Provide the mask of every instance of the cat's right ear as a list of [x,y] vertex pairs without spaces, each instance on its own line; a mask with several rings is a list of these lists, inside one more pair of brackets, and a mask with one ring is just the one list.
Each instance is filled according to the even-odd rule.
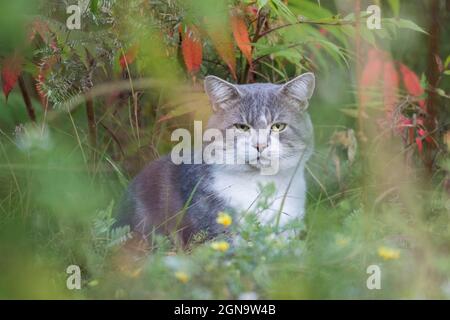
[[240,94],[239,89],[234,85],[230,83],[215,76],[207,76],[204,81],[204,87],[207,94],[211,102],[214,113],[220,109],[226,110],[231,107],[238,98],[239,100]]

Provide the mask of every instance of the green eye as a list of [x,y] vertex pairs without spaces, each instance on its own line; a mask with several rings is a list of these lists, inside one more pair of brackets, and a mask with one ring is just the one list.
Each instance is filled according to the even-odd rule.
[[283,123],[274,123],[271,127],[271,131],[276,132],[280,132],[284,130],[287,126],[287,124]]
[[234,124],[235,128],[237,128],[237,129],[245,132],[249,130],[251,128],[248,125],[244,124]]

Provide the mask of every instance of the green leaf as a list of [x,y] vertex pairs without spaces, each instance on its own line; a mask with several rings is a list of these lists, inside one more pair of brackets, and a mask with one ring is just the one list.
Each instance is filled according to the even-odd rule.
[[425,30],[418,26],[417,24],[410,20],[404,19],[387,18],[382,20],[393,23],[395,25],[399,28],[408,29],[426,34],[428,34]]
[[448,56],[447,57],[444,64],[444,68],[446,69],[450,64],[450,55]]
[[353,108],[342,108],[338,110],[340,111],[346,115],[347,115],[354,118],[358,118],[358,110]]
[[339,47],[333,43],[325,40],[316,39],[315,42],[321,43],[328,53],[333,57],[334,57],[337,62],[341,62],[341,59],[349,69],[349,65],[347,59],[343,53],[340,47]]
[[297,20],[296,16],[293,13],[281,0],[271,0],[271,5],[272,9],[289,22],[292,23],[296,22]]
[[450,70],[445,70],[444,73],[446,75],[450,75]]
[[396,17],[400,16],[399,15],[400,9],[400,4],[399,0],[389,0],[388,2],[391,9]]
[[276,45],[264,45],[257,43],[255,44],[255,48],[257,49],[256,53],[257,51],[256,57],[259,58],[259,57],[268,55],[278,53],[282,51],[288,50],[293,48],[300,47],[306,42],[302,41],[301,42]]
[[443,97],[447,97],[446,93],[443,89],[439,88],[436,88],[436,92],[439,93],[437,94]]
[[310,19],[317,19],[329,17],[333,15],[331,11],[322,6],[320,6],[313,2],[301,0],[290,0],[289,3],[289,7],[296,16],[300,15],[306,17]]
[[257,0],[257,5],[259,9],[260,9],[265,6],[268,2],[268,0]]
[[364,24],[360,29],[361,33],[361,37],[369,43],[374,46],[376,45],[375,37],[374,36],[374,32],[372,32],[376,30],[369,30]]
[[94,15],[98,13],[98,0],[91,0],[90,3],[90,10]]

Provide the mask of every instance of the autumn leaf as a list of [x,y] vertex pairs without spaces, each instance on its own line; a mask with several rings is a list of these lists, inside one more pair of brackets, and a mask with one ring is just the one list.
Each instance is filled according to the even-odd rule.
[[422,140],[420,137],[416,137],[415,142],[416,140],[416,144],[418,148],[418,152],[421,153],[422,153],[423,149],[423,145]]
[[380,79],[381,72],[383,69],[383,56],[381,51],[375,49],[371,49],[368,54],[368,62],[364,67],[362,73],[360,81],[361,81],[360,85],[363,87],[375,86]]
[[365,105],[368,103],[370,96],[367,92],[367,88],[375,86],[379,82],[381,77],[381,73],[383,70],[383,62],[382,57],[380,51],[375,49],[371,49],[368,54],[368,62],[364,67],[360,79],[361,92],[360,93],[360,104]]
[[384,105],[386,112],[392,112],[397,102],[397,95],[399,84],[399,77],[394,65],[393,61],[388,61],[384,63],[383,76],[383,89]]
[[252,65],[252,48],[247,27],[243,16],[235,12],[231,16],[231,24],[234,38],[237,45],[247,60],[250,65]]
[[211,39],[216,50],[221,58],[227,65],[234,79],[237,79],[236,70],[236,64],[233,45],[229,36],[221,32],[216,32],[212,34]]
[[122,54],[119,59],[119,63],[122,69],[123,70],[124,70],[128,67],[126,66],[129,65],[134,62],[135,59],[137,55],[139,47],[136,44],[132,46],[124,53],[126,54]]
[[208,35],[212,43],[220,58],[225,62],[229,69],[234,79],[237,79],[236,70],[236,64],[234,50],[233,42],[231,36],[231,32],[229,24],[218,24],[214,21],[205,18],[205,22],[206,30],[208,30]]
[[192,28],[186,28],[183,34],[182,39],[182,49],[183,57],[188,73],[194,73],[199,72],[202,61],[202,44],[195,29],[191,27]]
[[23,58],[15,53],[13,56],[8,57],[3,60],[3,66],[1,75],[3,87],[3,92],[7,101],[9,94],[15,85],[22,70]]
[[[417,97],[421,96],[424,92],[424,91],[420,83],[419,77],[410,69],[405,65],[404,64],[400,64],[400,70],[405,88],[409,94],[415,97]],[[418,102],[422,109],[423,109],[425,105],[425,101],[423,99]]]

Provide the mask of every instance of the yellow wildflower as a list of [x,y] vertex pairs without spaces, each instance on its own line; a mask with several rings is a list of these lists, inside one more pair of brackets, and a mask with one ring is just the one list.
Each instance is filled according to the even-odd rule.
[[344,247],[348,245],[350,241],[349,238],[343,237],[338,237],[336,240],[336,244],[340,247]]
[[181,282],[183,283],[187,283],[189,280],[189,275],[186,273],[182,271],[179,271],[175,273],[175,277]]
[[228,214],[224,212],[219,212],[216,221],[217,223],[222,225],[226,227],[230,226],[232,223],[232,217]]
[[134,278],[135,278],[139,277],[142,272],[142,266],[141,268],[137,268],[133,270],[129,273],[129,277]]
[[385,260],[398,259],[400,256],[400,251],[397,249],[390,248],[386,247],[381,247],[379,248],[378,249],[378,255],[384,259]]
[[99,281],[95,279],[93,280],[89,282],[88,281],[88,286],[93,287],[97,286],[99,283]]
[[228,250],[230,246],[228,242],[224,241],[216,241],[211,243],[211,247],[215,250],[219,251],[224,252]]

